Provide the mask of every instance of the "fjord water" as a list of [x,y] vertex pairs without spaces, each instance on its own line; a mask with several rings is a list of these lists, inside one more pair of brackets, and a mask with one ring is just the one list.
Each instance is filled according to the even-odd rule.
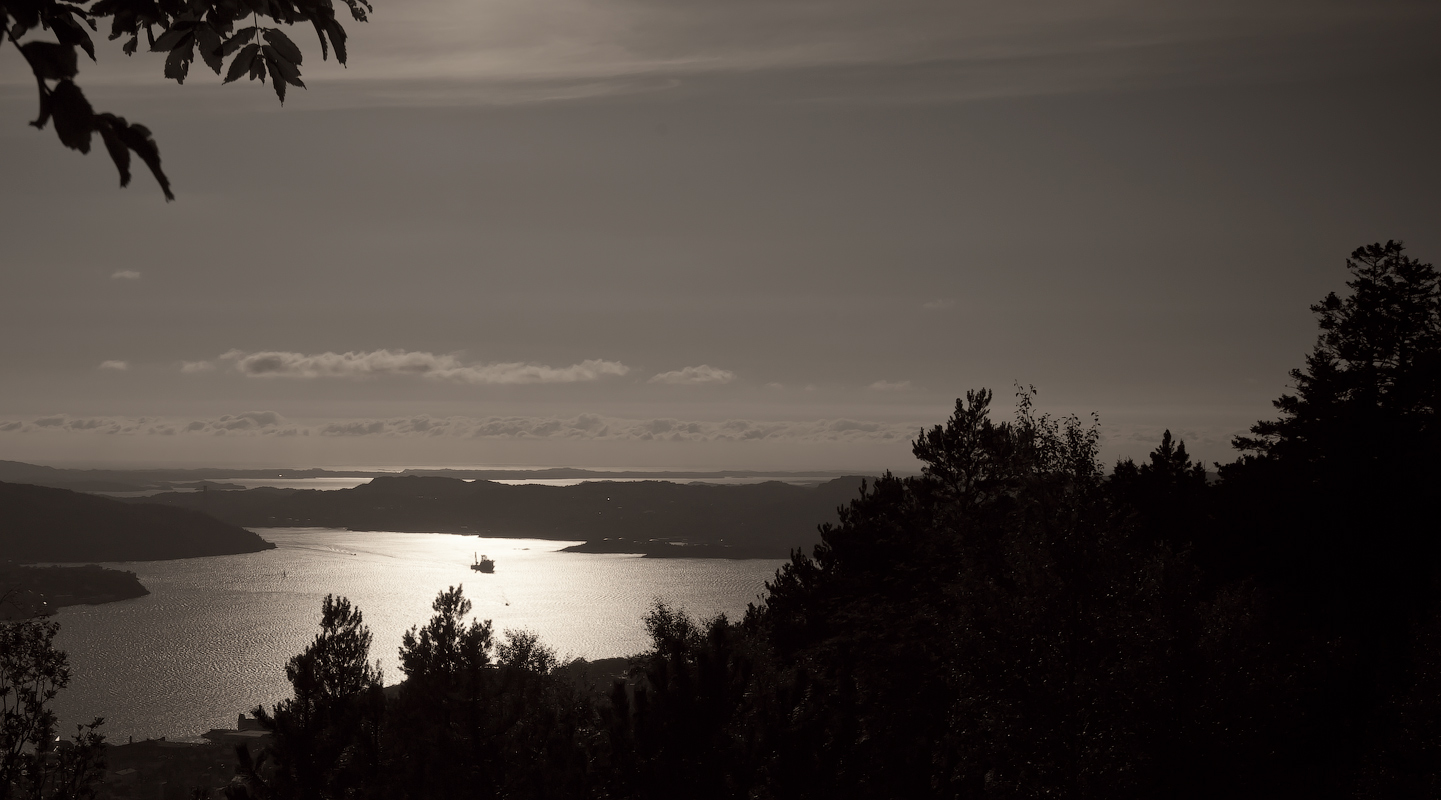
[[[380,661],[387,684],[400,680],[397,653],[404,630],[427,622],[436,593],[461,584],[477,619],[493,621],[497,639],[505,628],[531,628],[562,657],[600,658],[633,654],[647,647],[643,616],[658,598],[703,618],[722,613],[737,619],[779,567],[781,560],[649,559],[626,555],[557,552],[572,542],[518,539],[490,539],[444,534],[355,532],[327,529],[255,529],[278,549],[242,555],[105,565],[135,572],[152,594],[131,601],[63,608],[56,617],[62,627],[56,642],[69,653],[73,681],[54,703],[65,731],[98,715],[107,719],[103,729],[112,743],[148,737],[191,738],[213,727],[233,727],[238,713],[288,697],[284,663],[308,644],[318,630],[321,601],[327,593],[345,596],[360,608],[373,635],[372,658]],[[497,563],[493,575],[469,569],[476,552],[488,555]]]

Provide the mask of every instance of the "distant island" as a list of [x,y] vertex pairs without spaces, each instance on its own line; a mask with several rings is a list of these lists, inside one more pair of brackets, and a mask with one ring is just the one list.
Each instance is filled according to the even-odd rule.
[[256,534],[194,510],[147,504],[133,504],[80,492],[24,484],[0,483],[0,555],[17,564],[52,562],[97,562],[161,560],[254,552],[275,548]]
[[50,615],[62,607],[77,605],[92,605],[145,596],[149,593],[133,572],[102,568],[98,565],[37,567],[19,565],[12,562],[0,562],[0,621]]
[[275,468],[253,469],[201,468],[98,469],[58,468],[0,459],[0,481],[29,484],[89,492],[115,493],[181,489],[199,489],[209,482],[209,489],[242,489],[237,484],[221,485],[213,482],[225,478],[246,480],[279,479],[292,480],[316,478],[372,478],[401,476],[444,477],[468,480],[663,480],[680,482],[756,478],[776,478],[784,481],[839,478],[848,475],[843,471],[770,472],[751,470],[668,471],[627,470],[614,471],[564,467],[537,469],[410,469],[399,471],[362,470],[330,470],[319,468]]
[[250,527],[324,527],[379,531],[444,532],[483,536],[586,541],[572,551],[637,553],[657,557],[786,557],[792,549],[818,542],[817,524],[837,520],[837,509],[854,498],[862,477],[838,478],[812,488],[775,481],[743,485],[682,484],[668,481],[588,482],[569,486],[515,485],[441,477],[387,475],[352,489],[326,491],[264,488],[241,491],[176,492],[159,494],[130,502],[198,510],[234,525]]

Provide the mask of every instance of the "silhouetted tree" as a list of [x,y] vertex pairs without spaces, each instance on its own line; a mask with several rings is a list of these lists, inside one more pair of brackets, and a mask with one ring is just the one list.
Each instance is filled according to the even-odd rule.
[[0,623],[0,800],[40,800],[94,797],[95,788],[105,769],[103,736],[97,731],[104,721],[99,718],[78,728],[72,740],[59,744],[55,732],[57,721],[50,704],[69,683],[71,672],[65,652],[56,648],[53,641],[60,624],[41,619]]
[[505,629],[504,640],[496,648],[497,663],[501,666],[530,672],[541,676],[548,675],[559,663],[554,650],[541,642],[538,634],[529,630]]
[[[129,56],[138,50],[142,31],[150,52],[166,53],[164,76],[182,84],[196,55],[219,76],[230,58],[225,83],[245,77],[269,81],[283,104],[287,85],[304,87],[299,72],[303,54],[280,26],[309,22],[319,37],[323,59],[333,45],[338,62],[346,63],[346,33],[338,21],[332,0],[33,0],[0,0],[0,34],[20,51],[35,76],[39,95],[39,116],[30,124],[43,129],[51,120],[63,146],[88,154],[94,133],[98,133],[119,172],[122,187],[129,184],[131,151],[148,166],[168,200],[175,199],[161,167],[158,148],[147,127],[109,113],[95,113],[75,81],[79,71],[77,47],[94,61],[97,57],[90,33],[98,30],[97,21],[110,20],[109,39],[128,38],[122,49]],[[343,0],[354,20],[364,22],[371,8],[367,0]],[[56,40],[20,39],[40,30],[48,31]],[[262,18],[277,26],[261,26]]]
[[[644,619],[653,647],[634,663],[633,729],[619,736],[616,745],[627,741],[634,747],[630,788],[637,798],[742,798],[750,796],[757,783],[762,742],[757,738],[755,710],[751,705],[756,690],[754,644],[722,615],[701,623],[663,603],[657,603]],[[623,693],[611,700],[618,708],[630,705]]]
[[340,798],[354,795],[373,783],[377,777],[383,705],[380,665],[369,662],[370,631],[363,623],[363,615],[346,598],[327,595],[322,604],[321,631],[307,649],[290,660],[285,673],[294,690],[293,698],[279,702],[272,713],[259,706],[254,713],[264,727],[274,733],[272,779],[259,793],[268,792],[283,798]]
[[[1425,679],[1428,639],[1416,637],[1435,610],[1437,560],[1441,553],[1435,517],[1441,468],[1434,456],[1438,445],[1437,398],[1441,385],[1441,279],[1432,266],[1406,256],[1399,241],[1355,249],[1347,261],[1349,295],[1330,294],[1314,307],[1321,333],[1304,367],[1291,371],[1296,391],[1274,401],[1280,417],[1260,422],[1234,443],[1245,455],[1223,468],[1214,545],[1275,597],[1278,615],[1273,630],[1294,669],[1293,689],[1304,698],[1282,756],[1313,796],[1351,796],[1358,775],[1400,775],[1373,758],[1368,767],[1361,758],[1377,741],[1393,741],[1406,709],[1416,707],[1412,688]],[[1434,760],[1425,769],[1441,769]]]
[[[1215,760],[1255,746],[1264,729],[1246,703],[1274,687],[1251,660],[1264,643],[1249,640],[1255,597],[1243,587],[1216,593],[1203,591],[1186,553],[1147,533],[1134,508],[1114,494],[1098,462],[1099,430],[1073,417],[1058,420],[1033,410],[1033,390],[1021,391],[1014,420],[998,423],[989,418],[990,392],[969,392],[946,423],[920,434],[913,450],[925,466],[919,478],[881,477],[841,512],[840,524],[824,527],[812,557],[797,552],[770,585],[764,607],[752,609],[742,627],[770,648],[749,664],[757,679],[744,695],[750,707],[731,712],[762,747],[752,772],[777,797],[1112,797],[1224,793],[1242,784],[1214,770]],[[1168,438],[1147,466],[1146,480],[1173,488],[1205,479]]]
[[1354,471],[1388,467],[1384,457],[1390,452],[1412,450],[1419,444],[1406,436],[1434,437],[1438,395],[1441,390],[1441,278],[1432,266],[1406,256],[1401,242],[1390,241],[1358,248],[1347,261],[1351,294],[1343,299],[1332,293],[1310,309],[1317,314],[1321,334],[1304,368],[1290,371],[1297,393],[1282,395],[1274,404],[1281,413],[1280,419],[1258,422],[1252,429],[1253,437],[1237,437],[1236,447],[1295,466],[1310,465]]
[[1291,371],[1296,391],[1274,401],[1281,417],[1258,423],[1234,444],[1248,454],[1224,472],[1243,509],[1238,516],[1259,520],[1261,526],[1236,525],[1265,547],[1258,555],[1262,567],[1301,589],[1308,600],[1331,615],[1370,623],[1394,619],[1393,633],[1403,630],[1428,592],[1429,578],[1441,550],[1434,515],[1441,465],[1434,456],[1441,441],[1436,406],[1441,389],[1441,279],[1432,266],[1406,256],[1399,241],[1358,248],[1347,261],[1351,293],[1343,299],[1332,293],[1313,308],[1322,331],[1304,369]]
[[435,614],[424,627],[414,627],[404,634],[400,651],[401,669],[406,679],[402,686],[395,725],[391,730],[392,755],[410,797],[493,797],[497,792],[497,777],[494,773],[496,754],[484,732],[488,721],[485,706],[494,643],[491,622],[465,621],[472,607],[460,587],[451,587],[438,595],[432,606]]
[[404,634],[400,657],[406,679],[388,717],[387,762],[391,768],[388,796],[420,798],[477,798],[502,797],[561,798],[583,797],[594,777],[588,773],[595,747],[596,719],[592,705],[573,688],[552,675],[557,659],[532,631],[507,631],[504,641],[494,646],[491,622],[465,621],[472,607],[458,586],[437,595],[431,621]]
[[1213,501],[1204,464],[1191,461],[1183,441],[1176,441],[1167,429],[1159,446],[1139,465],[1127,457],[1116,464],[1110,479],[1110,490],[1117,501],[1130,507],[1139,515],[1140,534],[1165,543],[1175,551],[1200,549],[1196,556],[1208,571],[1216,571],[1219,556],[1211,552],[1212,507]]

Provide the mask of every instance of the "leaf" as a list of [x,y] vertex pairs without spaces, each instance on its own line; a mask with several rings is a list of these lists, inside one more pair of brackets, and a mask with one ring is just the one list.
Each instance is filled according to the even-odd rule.
[[130,38],[130,40],[123,45],[122,49],[125,55],[130,56],[136,52],[138,48],[138,33]]
[[250,44],[242,49],[232,62],[223,83],[233,82],[252,69],[252,65],[260,51],[260,46],[256,44]]
[[196,40],[194,36],[187,33],[184,39],[172,49],[166,60],[164,73],[167,78],[173,79],[182,84],[187,76],[190,63],[193,59],[193,53]]
[[130,152],[113,127],[113,121],[102,119],[107,117],[116,120],[124,121],[109,114],[98,115],[96,128],[100,134],[109,154],[116,166],[120,176],[120,184],[122,188],[128,186],[131,180],[130,165]]
[[273,47],[266,44],[262,49],[264,59],[269,68],[272,79],[272,86],[283,106],[285,98],[287,82],[283,72],[279,67],[280,60],[275,54]]
[[40,41],[32,41],[20,46],[23,55],[29,63],[37,78],[52,80],[65,80],[75,77],[78,72],[77,55],[72,45]]
[[64,146],[88,154],[93,126],[93,109],[78,87],[71,80],[62,80],[50,93],[50,109],[54,118],[56,131]]
[[[47,15],[52,30],[62,44],[78,46],[82,48],[92,60],[96,61],[94,47],[88,32],[70,14],[52,13]],[[59,6],[63,9],[68,7]]]
[[152,43],[150,48],[152,52],[165,52],[172,51],[193,33],[196,23],[193,19],[178,18],[174,24]]
[[223,57],[227,57],[231,55],[247,43],[253,40],[258,30],[256,27],[249,27],[239,31],[229,39],[225,41],[221,52]]
[[333,18],[327,22],[327,29],[329,33],[329,37],[336,53],[338,63],[345,65],[347,60],[346,41],[347,36],[342,26]]
[[150,52],[171,52],[182,40],[190,35],[189,30],[183,30],[171,29],[164,32],[150,47]]
[[202,59],[218,76],[223,66],[223,59],[221,55],[222,45],[220,35],[208,24],[196,27],[196,40]]
[[367,0],[343,0],[350,9],[353,17],[356,21],[363,22],[367,21],[367,12],[374,11]]
[[263,84],[265,82],[266,72],[264,58],[257,56],[252,61],[250,67],[250,80],[260,79]]
[[270,28],[263,31],[264,38],[274,49],[276,54],[292,64],[298,66],[302,63],[303,55],[301,51],[284,32],[279,29]]
[[328,43],[326,37],[326,30],[325,23],[320,17],[313,17],[311,21],[316,30],[322,50],[322,60],[328,60]]
[[273,76],[278,75],[291,84],[305,88],[300,78],[300,73],[296,65],[285,59],[277,49],[267,46],[261,49],[271,61],[271,72]]
[[111,155],[121,173],[122,187],[128,183],[129,173],[129,157],[126,153],[123,158],[117,155],[111,141],[111,136],[127,149],[135,152],[146,164],[159,184],[167,200],[171,201],[175,199],[168,179],[161,168],[158,148],[148,128],[139,124],[129,125],[125,119],[111,114],[101,114],[96,117],[97,128],[101,130],[102,136]]
[[122,138],[130,149],[134,150],[147,165],[160,184],[168,199],[174,199],[169,187],[169,182],[161,169],[158,148],[149,129],[141,124],[127,125],[121,132]]

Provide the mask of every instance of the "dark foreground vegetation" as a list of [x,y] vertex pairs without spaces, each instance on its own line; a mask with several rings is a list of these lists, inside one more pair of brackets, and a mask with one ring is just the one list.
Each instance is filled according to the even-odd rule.
[[360,612],[343,599],[327,598],[320,635],[286,667],[295,696],[260,715],[275,737],[266,755],[242,758],[231,798],[748,798],[1195,797],[1420,798],[1441,796],[1441,627],[1437,602],[1437,391],[1441,386],[1441,291],[1435,271],[1388,242],[1354,252],[1349,295],[1316,305],[1323,334],[1278,412],[1236,443],[1244,454],[1214,481],[1168,434],[1147,461],[1102,470],[1096,425],[1038,414],[1026,389],[1010,419],[996,419],[988,391],[969,392],[950,419],[915,440],[922,476],[881,478],[863,488],[810,554],[796,552],[742,620],[697,620],[661,605],[646,617],[653,647],[635,658],[625,679],[593,692],[569,679],[534,635],[510,632],[497,643],[489,624],[466,620],[469,608],[458,588],[438,596],[433,620],[404,637],[400,687],[383,690]]

